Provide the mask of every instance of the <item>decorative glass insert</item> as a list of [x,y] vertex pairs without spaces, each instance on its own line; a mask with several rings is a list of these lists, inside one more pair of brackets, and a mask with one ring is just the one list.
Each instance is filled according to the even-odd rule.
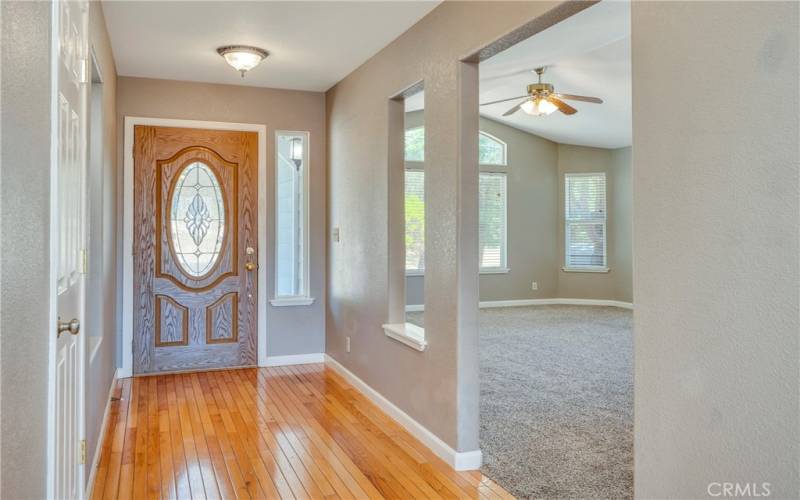
[[225,212],[223,196],[219,181],[209,166],[201,162],[193,162],[185,167],[181,172],[173,190],[169,214],[171,243],[179,265],[186,274],[194,278],[202,277],[210,271],[220,257],[225,233]]

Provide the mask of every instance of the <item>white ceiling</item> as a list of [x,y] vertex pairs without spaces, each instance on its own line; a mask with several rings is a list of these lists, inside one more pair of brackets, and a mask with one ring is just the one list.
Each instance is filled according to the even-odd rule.
[[548,66],[542,81],[554,84],[556,92],[600,97],[605,103],[597,104],[574,101],[566,101],[579,111],[570,117],[557,111],[549,116],[530,116],[520,111],[509,117],[501,115],[520,101],[515,100],[499,104],[481,107],[481,115],[560,143],[609,148],[623,147],[632,145],[631,114],[630,2],[605,0],[502,52],[480,64],[480,102],[487,102],[526,94],[526,85],[535,82],[537,77],[531,70],[540,66]]
[[[538,79],[532,68],[548,66],[542,81],[554,84],[556,92],[599,97],[605,101],[602,105],[567,100],[579,113],[569,116],[556,112],[548,116],[531,116],[519,111],[507,118],[501,115],[523,99],[481,107],[481,115],[559,143],[608,148],[626,147],[632,144],[631,125],[630,5],[628,1],[605,0],[526,40],[515,45],[480,64],[480,103],[526,95],[526,85]],[[406,99],[406,110],[420,110],[424,105],[422,93]]]
[[[119,75],[316,91],[327,90],[409,28],[436,6],[440,1],[322,2],[234,2],[219,1],[179,2],[153,1],[105,1],[103,6],[116,64]],[[270,56],[243,79],[214,51],[218,46],[237,44],[260,46],[270,52]]]

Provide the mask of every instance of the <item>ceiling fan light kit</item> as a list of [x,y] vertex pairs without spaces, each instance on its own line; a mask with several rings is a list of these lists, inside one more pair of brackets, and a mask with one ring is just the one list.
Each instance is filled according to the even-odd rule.
[[552,84],[546,83],[542,83],[541,79],[546,67],[541,67],[534,70],[538,77],[538,82],[527,86],[527,96],[522,96],[499,100],[481,104],[481,106],[491,105],[516,99],[524,98],[525,99],[504,113],[503,116],[509,116],[520,110],[529,115],[536,116],[547,116],[558,110],[567,115],[575,114],[578,110],[563,101],[565,99],[599,104],[604,101],[596,97],[592,97],[568,94],[556,93]]
[[269,54],[266,50],[257,47],[241,45],[222,46],[217,49],[217,53],[225,59],[227,63],[235,69],[240,72],[242,78],[244,78],[246,72],[258,66]]

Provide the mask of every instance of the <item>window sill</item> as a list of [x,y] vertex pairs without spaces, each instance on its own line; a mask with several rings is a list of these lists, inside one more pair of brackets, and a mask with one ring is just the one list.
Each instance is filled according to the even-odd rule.
[[427,345],[424,334],[424,329],[416,325],[409,323],[402,323],[398,324],[386,324],[382,325],[386,336],[398,341],[418,351],[424,351]]
[[610,272],[610,268],[603,266],[604,267],[597,266],[599,267],[570,267],[564,266],[561,270],[565,272],[588,273],[606,273]]
[[270,304],[274,307],[299,306],[307,306],[313,304],[315,299],[310,297],[286,297],[282,298],[270,299]]
[[479,270],[479,274],[507,274],[510,272],[510,268],[483,268]]
[[[510,272],[510,268],[484,268],[479,270],[479,274],[507,274]],[[406,277],[424,277],[424,271],[406,271]]]

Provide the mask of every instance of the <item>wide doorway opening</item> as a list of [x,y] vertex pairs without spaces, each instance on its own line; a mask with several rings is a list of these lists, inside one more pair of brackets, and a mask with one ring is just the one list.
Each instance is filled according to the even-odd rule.
[[484,456],[483,472],[520,498],[631,498],[633,494],[633,422],[631,102],[630,4],[626,2],[600,2],[480,62],[479,181],[479,280],[480,446]]

